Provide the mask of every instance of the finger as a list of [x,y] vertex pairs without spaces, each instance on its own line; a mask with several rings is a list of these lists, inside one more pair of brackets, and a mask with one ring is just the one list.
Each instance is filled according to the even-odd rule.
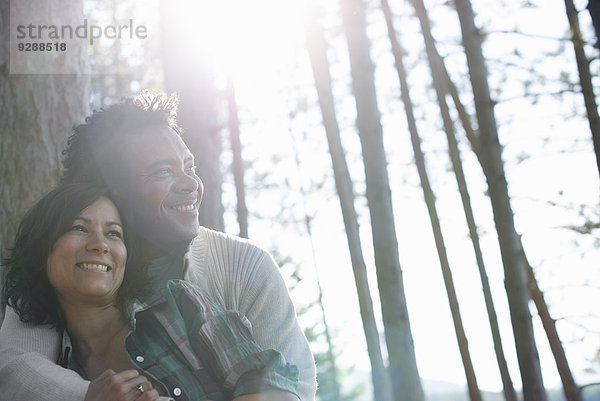
[[129,382],[139,377],[139,372],[135,370],[126,370],[107,377],[101,384],[102,386],[108,390],[110,389],[110,393],[118,396],[116,397],[122,396],[129,393],[133,385]]
[[130,388],[134,388],[141,384],[143,384],[143,386],[144,390],[153,388],[152,387],[152,385],[145,376],[137,376],[127,381],[126,383]]
[[131,369],[129,370],[125,370],[121,372],[114,374],[113,378],[115,382],[126,382],[137,377],[139,377],[139,373],[137,370]]
[[141,376],[131,380],[126,383],[130,390],[127,393],[131,395],[132,399],[137,399],[147,393],[153,391],[152,385],[145,377]]
[[112,376],[116,374],[114,370],[110,369],[107,369],[99,375],[96,379],[97,380],[102,380],[108,377]]
[[135,400],[138,401],[154,401],[158,399],[159,398],[159,394],[156,390],[152,389],[148,391],[147,391],[141,395]]

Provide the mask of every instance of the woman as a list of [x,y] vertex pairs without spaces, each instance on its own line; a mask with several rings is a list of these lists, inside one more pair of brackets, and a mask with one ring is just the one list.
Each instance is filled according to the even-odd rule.
[[[13,307],[23,321],[38,324],[50,324],[63,332],[63,350],[60,363],[91,380],[86,400],[128,400],[151,401],[159,399],[208,400],[296,400],[297,368],[285,362],[280,354],[273,350],[261,350],[252,339],[247,319],[235,311],[224,311],[201,290],[181,280],[171,280],[159,291],[151,295],[143,294],[148,282],[144,271],[136,265],[138,258],[134,238],[125,231],[118,212],[104,189],[83,184],[71,184],[57,188],[40,200],[23,218],[13,247],[4,263],[6,269],[4,301]],[[136,370],[142,370],[146,375],[140,376]]]

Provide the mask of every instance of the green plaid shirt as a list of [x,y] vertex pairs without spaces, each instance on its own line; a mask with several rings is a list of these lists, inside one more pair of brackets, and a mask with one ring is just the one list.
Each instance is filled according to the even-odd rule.
[[[143,300],[136,300],[127,311],[131,331],[125,341],[125,349],[132,363],[162,384],[171,397],[178,401],[197,401],[202,400],[225,401],[241,395],[275,389],[287,391],[297,395],[298,370],[296,366],[286,363],[282,355],[274,350],[263,350],[253,341],[249,320],[238,311],[225,311],[202,290],[183,280],[170,280],[161,290]],[[68,336],[65,335],[62,360],[64,366],[82,373],[69,354]]]

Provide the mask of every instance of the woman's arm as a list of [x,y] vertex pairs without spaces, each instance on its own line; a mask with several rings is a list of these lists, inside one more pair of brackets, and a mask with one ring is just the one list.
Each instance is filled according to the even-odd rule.
[[7,306],[4,320],[0,329],[0,393],[4,398],[16,401],[82,401],[86,394],[89,382],[82,379],[77,373],[63,368],[56,364],[60,347],[60,337],[56,330],[46,326],[38,326],[22,323],[13,309]]

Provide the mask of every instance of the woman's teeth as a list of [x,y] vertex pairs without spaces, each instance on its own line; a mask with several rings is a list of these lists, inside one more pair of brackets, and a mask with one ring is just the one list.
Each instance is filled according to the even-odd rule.
[[94,264],[85,263],[77,265],[81,268],[85,270],[90,270],[97,271],[106,272],[110,270],[109,266],[100,264]]
[[193,211],[195,208],[195,204],[190,204],[192,205],[187,205],[173,206],[172,209],[182,212],[189,211]]

